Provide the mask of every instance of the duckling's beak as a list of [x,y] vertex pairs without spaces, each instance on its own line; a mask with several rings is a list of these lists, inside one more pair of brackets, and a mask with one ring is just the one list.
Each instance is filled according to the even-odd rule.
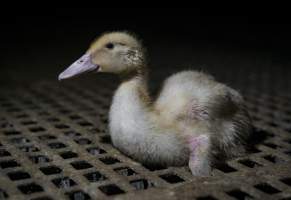
[[59,75],[58,80],[68,79],[69,78],[82,74],[86,72],[94,71],[98,71],[99,67],[98,65],[93,63],[91,57],[92,56],[88,53],[86,53],[80,58],[72,64],[64,71]]

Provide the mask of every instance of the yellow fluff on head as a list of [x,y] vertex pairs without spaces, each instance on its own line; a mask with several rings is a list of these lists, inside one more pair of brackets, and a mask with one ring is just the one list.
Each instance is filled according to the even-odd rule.
[[116,31],[114,32],[110,32],[104,33],[93,41],[90,46],[89,51],[93,51],[111,41],[113,41],[119,43],[124,44],[137,48],[142,49],[142,45],[141,42],[135,34],[128,31]]

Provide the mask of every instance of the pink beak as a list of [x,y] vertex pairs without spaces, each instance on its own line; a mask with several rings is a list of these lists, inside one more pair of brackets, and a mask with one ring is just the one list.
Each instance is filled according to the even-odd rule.
[[82,74],[86,72],[94,71],[99,69],[99,67],[98,65],[93,63],[90,54],[86,53],[80,58],[72,64],[58,76],[58,80],[68,79],[69,78]]

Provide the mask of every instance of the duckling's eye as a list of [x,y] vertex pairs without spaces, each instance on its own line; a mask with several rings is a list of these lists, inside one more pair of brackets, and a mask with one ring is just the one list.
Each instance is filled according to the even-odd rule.
[[107,49],[113,49],[114,48],[114,44],[112,43],[107,43],[106,46]]

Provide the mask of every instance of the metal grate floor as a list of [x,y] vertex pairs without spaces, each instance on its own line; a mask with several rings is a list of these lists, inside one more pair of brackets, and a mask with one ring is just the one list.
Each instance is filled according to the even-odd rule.
[[291,199],[291,111],[290,96],[265,94],[258,90],[243,90],[250,113],[253,118],[256,131],[254,141],[258,142],[250,155],[230,161],[222,166],[218,166],[213,172],[213,176],[206,178],[194,178],[186,167],[180,168],[171,167],[166,169],[152,166],[144,166],[123,155],[111,145],[107,129],[107,115],[112,94],[117,85],[117,81],[99,78],[92,84],[75,81],[60,84],[56,82],[39,82],[33,86],[23,86],[15,88],[1,89],[0,107],[0,199],[31,199],[35,200],[66,199],[80,200],[91,199],[191,199],[207,200],[242,199]]

